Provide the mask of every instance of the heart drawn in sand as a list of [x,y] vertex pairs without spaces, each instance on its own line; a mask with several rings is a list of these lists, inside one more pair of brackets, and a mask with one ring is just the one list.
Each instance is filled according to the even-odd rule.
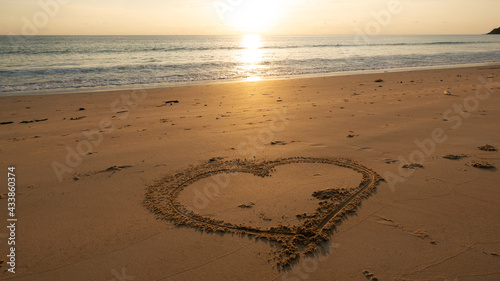
[[[160,219],[171,221],[175,224],[192,227],[206,232],[234,233],[253,236],[275,242],[274,245],[278,247],[274,252],[274,259],[279,267],[286,267],[302,255],[314,253],[319,245],[329,240],[336,225],[344,219],[350,213],[354,213],[363,199],[369,197],[375,190],[382,178],[372,170],[349,159],[341,158],[328,158],[296,157],[269,161],[230,160],[226,161],[214,159],[205,164],[197,166],[191,166],[183,170],[171,173],[147,189],[144,205]],[[363,178],[357,187],[348,189],[331,189],[314,192],[313,196],[320,200],[315,212],[308,214],[297,214],[302,220],[300,224],[291,226],[285,225],[280,225],[264,228],[233,223],[204,216],[189,209],[177,199],[183,190],[199,180],[221,174],[246,173],[261,177],[270,177],[277,166],[296,164],[300,163],[330,164],[351,169],[361,174]]]

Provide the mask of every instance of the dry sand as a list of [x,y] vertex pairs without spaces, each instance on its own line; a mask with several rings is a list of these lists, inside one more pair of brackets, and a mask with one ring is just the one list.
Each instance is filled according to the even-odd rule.
[[[466,68],[202,85],[133,91],[40,96],[3,97],[0,104],[1,180],[7,184],[7,167],[15,165],[17,182],[17,213],[16,274],[9,273],[5,262],[1,264],[0,280],[378,280],[500,280],[500,218],[499,161],[500,133],[497,126],[500,116],[500,65]],[[7,248],[6,211],[2,211],[3,230],[0,234],[0,250],[6,261]],[[4,187],[0,204],[7,210]]]

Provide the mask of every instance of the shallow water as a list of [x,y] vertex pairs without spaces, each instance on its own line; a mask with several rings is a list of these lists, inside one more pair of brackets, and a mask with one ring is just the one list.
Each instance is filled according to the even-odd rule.
[[477,63],[500,62],[500,36],[484,35],[383,36],[362,37],[354,36],[270,36],[247,35],[243,36],[36,36],[32,37],[14,36],[0,36],[0,95],[10,95],[36,91],[70,89],[87,87],[152,85],[177,82],[194,83],[235,79],[257,79],[296,75],[309,75],[349,71],[384,69]]

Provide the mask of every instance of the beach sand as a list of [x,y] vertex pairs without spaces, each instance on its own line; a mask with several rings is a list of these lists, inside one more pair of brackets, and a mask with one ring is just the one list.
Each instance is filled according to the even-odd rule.
[[[2,259],[0,280],[388,280],[500,280],[500,161],[498,149],[500,145],[500,65],[463,68],[213,84],[152,89],[37,96],[0,97],[0,160],[2,188],[2,220],[7,226],[7,167],[16,166],[16,274],[7,272],[8,230],[5,225],[0,233]],[[306,247],[315,243],[295,243],[294,237],[268,232],[263,235],[250,232],[281,228],[294,230],[313,216],[321,205],[325,213],[318,217],[330,232],[311,255],[303,256]],[[276,257],[293,245],[298,258],[282,269]],[[311,237],[323,230],[313,227]]]

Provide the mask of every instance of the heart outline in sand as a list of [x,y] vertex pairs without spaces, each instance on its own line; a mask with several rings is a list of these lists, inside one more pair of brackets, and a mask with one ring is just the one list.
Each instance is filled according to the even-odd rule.
[[[145,207],[159,219],[170,221],[179,226],[188,226],[203,231],[225,233],[234,233],[262,238],[270,241],[277,242],[278,247],[274,252],[274,259],[280,268],[286,267],[302,255],[314,253],[319,245],[328,241],[336,226],[350,213],[354,213],[364,198],[368,198],[375,191],[378,184],[383,179],[372,170],[352,160],[344,158],[335,158],[296,157],[292,158],[282,158],[270,161],[229,160],[225,161],[213,159],[207,163],[196,166],[191,166],[183,170],[172,173],[147,188],[146,196],[143,203]],[[344,194],[340,202],[321,201],[313,216],[306,216],[300,225],[290,226],[279,225],[265,229],[257,227],[238,225],[200,215],[188,209],[176,199],[180,193],[188,186],[201,179],[225,173],[249,173],[256,176],[265,177],[271,176],[277,166],[306,163],[329,164],[352,169],[364,176],[357,188],[350,189],[349,194]]]

